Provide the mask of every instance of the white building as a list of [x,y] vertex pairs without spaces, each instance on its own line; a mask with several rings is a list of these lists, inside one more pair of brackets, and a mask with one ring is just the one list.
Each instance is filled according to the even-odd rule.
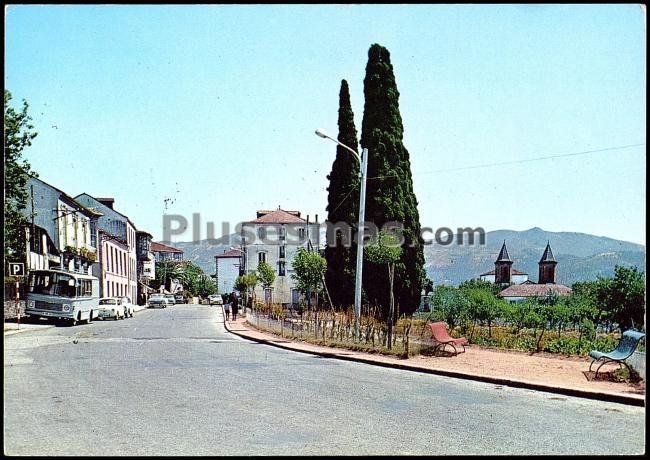
[[480,275],[480,280],[503,285],[517,285],[526,283],[529,281],[527,273],[521,272],[512,268],[513,261],[510,258],[507,249],[505,241],[504,242],[495,263],[495,269]]
[[26,207],[22,211],[27,223],[25,230],[27,239],[27,270],[44,269],[60,269],[97,276],[93,269],[97,256],[97,223],[102,214],[85,206],[59,189],[35,177],[29,177],[26,184],[26,191],[28,195]]
[[215,280],[218,291],[221,294],[227,294],[235,291],[235,280],[239,275],[243,251],[239,249],[232,249],[230,250],[224,250],[223,253],[215,255]]
[[300,211],[286,211],[279,208],[272,211],[257,211],[257,219],[242,224],[241,233],[244,265],[242,273],[255,273],[260,262],[264,261],[276,270],[276,277],[272,287],[265,292],[264,288],[260,285],[256,286],[255,294],[256,298],[263,301],[268,300],[273,303],[280,303],[285,305],[298,303],[300,295],[295,288],[295,281],[290,277],[293,273],[292,262],[300,248],[318,250],[320,243],[320,236],[318,215],[313,223],[309,223],[309,215],[306,219],[300,218]]

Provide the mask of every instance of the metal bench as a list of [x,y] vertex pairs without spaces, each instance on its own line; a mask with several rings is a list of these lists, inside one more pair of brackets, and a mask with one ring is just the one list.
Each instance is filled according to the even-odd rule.
[[600,369],[604,364],[612,362],[618,363],[620,369],[624,364],[629,371],[631,370],[625,361],[633,354],[642,338],[646,335],[641,332],[633,330],[628,330],[623,333],[622,338],[618,345],[613,351],[607,352],[603,352],[596,350],[590,351],[589,356],[593,359],[589,368],[590,372],[594,363],[602,359],[602,361],[596,370],[595,376],[597,376]]
[[432,335],[432,340],[435,346],[434,350],[444,350],[447,344],[452,346],[455,356],[459,353],[457,346],[462,346],[463,352],[465,352],[465,346],[469,345],[469,341],[464,337],[456,338],[451,337],[448,332],[448,325],[444,322],[435,322],[430,324]]

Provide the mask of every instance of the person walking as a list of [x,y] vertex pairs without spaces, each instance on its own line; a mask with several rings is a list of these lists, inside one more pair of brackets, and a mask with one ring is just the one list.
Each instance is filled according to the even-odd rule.
[[234,321],[236,320],[239,307],[239,300],[236,295],[233,294],[231,298],[232,302],[231,303],[233,322]]
[[230,316],[231,308],[230,299],[227,299],[227,300],[223,305],[225,316],[225,320],[228,321],[230,320]]

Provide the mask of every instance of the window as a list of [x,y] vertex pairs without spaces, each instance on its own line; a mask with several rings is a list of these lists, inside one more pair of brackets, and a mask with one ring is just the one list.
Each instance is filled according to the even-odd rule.
[[285,246],[279,246],[279,258],[285,258]]
[[81,280],[77,280],[77,296],[82,297],[91,296],[92,294],[92,284],[91,280],[79,279]]
[[278,264],[278,275],[281,276],[285,276],[285,262],[283,261],[279,261]]
[[305,239],[305,228],[299,228],[298,231],[299,240],[301,241]]
[[50,273],[36,272],[30,277],[29,284],[29,292],[47,295],[71,297],[75,297],[76,292],[74,279],[67,275],[56,273]]
[[266,252],[261,252],[259,253],[258,254],[258,262],[266,262]]
[[284,226],[280,226],[278,230],[279,230],[279,240],[285,240],[286,234],[286,230]]
[[258,235],[259,239],[265,239],[266,237],[266,229],[264,226],[260,226],[259,228],[258,226]]

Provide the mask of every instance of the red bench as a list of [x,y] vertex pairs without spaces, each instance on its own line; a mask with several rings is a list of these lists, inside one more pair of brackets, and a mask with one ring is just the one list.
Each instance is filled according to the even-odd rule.
[[459,354],[458,348],[462,347],[462,352],[465,352],[465,346],[469,345],[469,341],[465,337],[455,338],[451,337],[448,332],[448,325],[444,322],[435,322],[430,324],[432,335],[432,340],[435,347],[434,351],[443,350],[447,345],[451,345],[454,351],[454,355]]

